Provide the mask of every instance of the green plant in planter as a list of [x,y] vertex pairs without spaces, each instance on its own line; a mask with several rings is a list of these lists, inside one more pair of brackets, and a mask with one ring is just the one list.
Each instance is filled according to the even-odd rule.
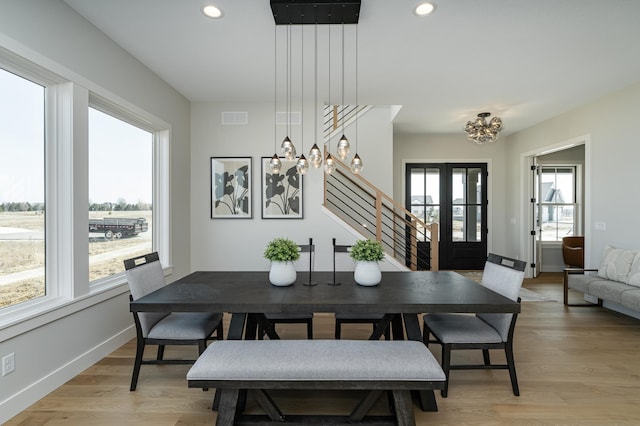
[[299,257],[298,245],[291,240],[284,238],[275,238],[269,242],[265,250],[264,255],[265,258],[272,261],[293,261],[298,259]]
[[350,256],[354,261],[380,261],[384,259],[384,252],[381,243],[377,241],[368,239],[366,240],[359,240],[353,245],[351,249]]

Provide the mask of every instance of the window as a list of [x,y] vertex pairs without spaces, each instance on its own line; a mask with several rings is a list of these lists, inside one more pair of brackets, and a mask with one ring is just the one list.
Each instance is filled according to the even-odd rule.
[[[169,124],[130,104],[88,81],[79,84],[0,47],[0,330],[8,336],[41,325],[43,311],[49,320],[127,291],[122,264],[122,259],[155,250],[159,252],[164,265],[171,268],[170,237],[170,184],[169,161],[171,128]],[[109,232],[103,225],[98,232],[90,229],[89,218],[94,219],[118,219],[118,227]],[[126,225],[119,219],[133,219]]]
[[44,296],[46,292],[44,267],[45,263],[45,150],[44,87],[0,68],[0,308],[11,306]]
[[89,108],[89,280],[93,281],[124,271],[122,260],[152,251],[152,233],[153,134],[93,108]]
[[540,204],[539,217],[542,234],[542,241],[561,241],[564,236],[572,236],[577,227],[576,180],[576,166],[542,166],[540,172]]

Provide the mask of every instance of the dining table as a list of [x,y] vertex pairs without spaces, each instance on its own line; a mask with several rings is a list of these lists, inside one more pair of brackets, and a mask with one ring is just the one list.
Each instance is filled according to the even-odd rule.
[[[278,334],[267,320],[264,314],[277,313],[343,313],[348,314],[385,313],[384,318],[368,338],[379,339],[387,327],[391,327],[393,339],[423,340],[418,317],[424,313],[519,313],[520,304],[489,289],[453,271],[383,271],[380,283],[374,286],[361,286],[354,281],[353,272],[298,272],[296,281],[291,286],[277,286],[270,284],[267,271],[195,271],[149,294],[130,302],[130,311],[135,312],[222,312],[232,314],[226,339],[256,339],[259,325],[271,339],[279,339]],[[429,411],[436,406],[433,391],[424,391],[419,395],[423,410]]]

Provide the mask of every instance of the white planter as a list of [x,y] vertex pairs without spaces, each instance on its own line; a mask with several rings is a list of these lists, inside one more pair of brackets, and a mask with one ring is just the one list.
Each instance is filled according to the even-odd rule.
[[381,280],[381,272],[377,261],[358,261],[355,266],[354,277],[355,281],[360,285],[367,286],[374,286],[378,284]]
[[276,286],[288,286],[293,284],[296,280],[297,274],[293,262],[289,261],[271,261],[271,267],[269,273],[269,279],[271,283]]

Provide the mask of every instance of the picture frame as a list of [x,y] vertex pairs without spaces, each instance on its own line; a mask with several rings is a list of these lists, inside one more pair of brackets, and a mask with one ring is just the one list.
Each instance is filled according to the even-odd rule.
[[270,164],[271,157],[262,157],[261,183],[262,185],[262,219],[303,219],[303,176],[297,173],[296,166],[297,160],[288,160],[281,157],[282,167],[280,173],[276,175],[271,173]]
[[211,173],[210,177],[211,185],[211,202],[210,206],[212,219],[226,218],[233,219],[248,219],[252,218],[252,184],[253,174],[251,157],[211,157]]

